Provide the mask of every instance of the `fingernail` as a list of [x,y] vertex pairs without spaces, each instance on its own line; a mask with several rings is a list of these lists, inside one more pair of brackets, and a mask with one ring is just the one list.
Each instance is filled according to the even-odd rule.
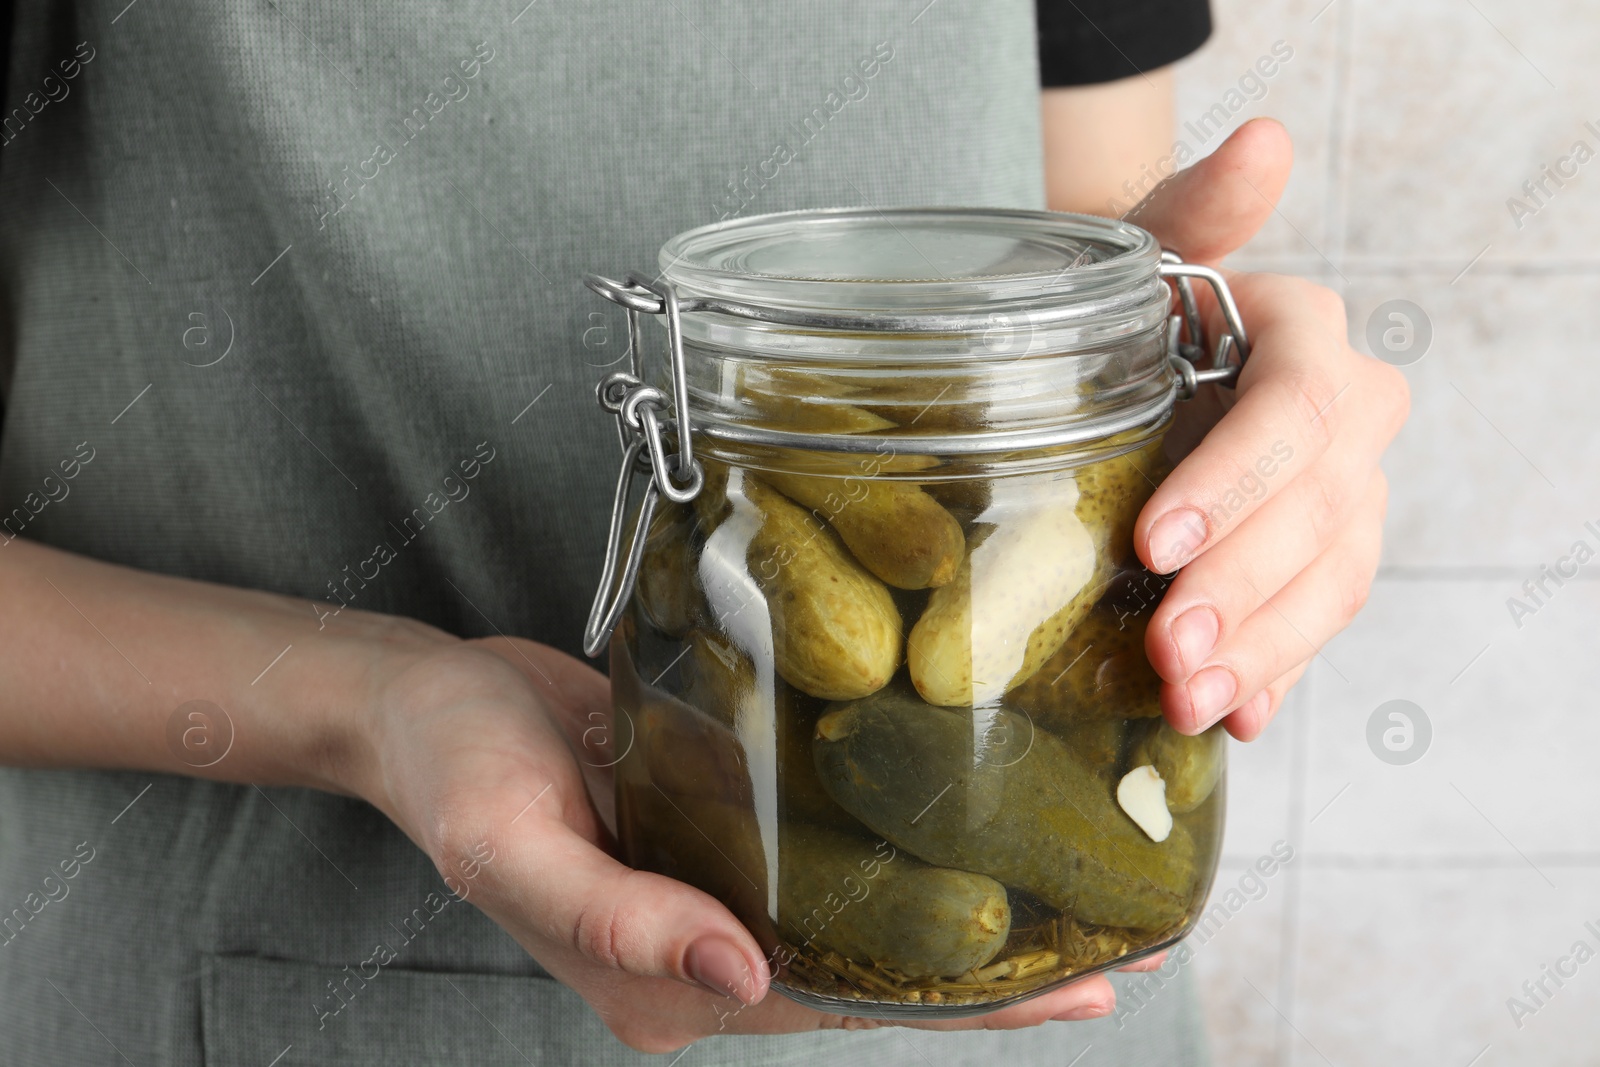
[[1095,1003],[1077,1007],[1053,1016],[1053,1020],[1064,1021],[1084,1021],[1104,1017],[1112,1012],[1114,1005],[1103,1003]]
[[1181,613],[1171,626],[1171,635],[1186,674],[1191,673],[1210,656],[1215,647],[1220,631],[1220,623],[1217,613],[1208,606],[1198,606]]
[[1238,689],[1237,680],[1232,671],[1225,667],[1217,666],[1208,668],[1196,674],[1189,680],[1187,688],[1195,721],[1203,727],[1209,727],[1220,717],[1235,697]]
[[718,995],[734,997],[747,1004],[754,1002],[754,986],[748,964],[743,954],[729,942],[712,936],[695,941],[686,952],[684,963],[686,972],[696,981]]
[[1152,564],[1158,572],[1167,573],[1177,570],[1186,564],[1205,541],[1207,530],[1205,519],[1197,510],[1190,508],[1178,508],[1165,514],[1154,523],[1149,535],[1149,547]]

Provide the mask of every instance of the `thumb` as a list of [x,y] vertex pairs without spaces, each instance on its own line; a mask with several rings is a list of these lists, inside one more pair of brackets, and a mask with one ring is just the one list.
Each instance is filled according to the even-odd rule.
[[[669,877],[628,868],[564,826],[554,826],[527,873],[518,910],[539,924],[541,936],[562,954],[575,951],[581,964],[596,965],[638,977],[675,979],[751,1005],[764,997],[770,980],[765,956],[753,937],[723,904],[701,891]],[[763,870],[748,872],[754,879],[764,876]]]
[[1246,244],[1273,213],[1292,170],[1293,150],[1287,130],[1276,120],[1257,118],[1238,128],[1214,153],[1161,183],[1124,218],[1154,234],[1163,246],[1178,252],[1188,262],[1214,264]]

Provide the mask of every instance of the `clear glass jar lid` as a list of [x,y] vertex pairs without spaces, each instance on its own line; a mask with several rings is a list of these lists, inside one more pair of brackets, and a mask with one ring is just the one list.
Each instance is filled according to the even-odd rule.
[[1034,322],[1096,316],[1133,302],[1149,302],[1160,264],[1160,247],[1148,232],[1119,221],[1055,213],[985,209],[912,208],[886,210],[851,208],[789,212],[729,221],[688,231],[667,242],[660,252],[661,276],[675,285],[683,298],[766,310],[763,319],[796,325],[945,332],[966,328],[1000,310],[1027,311]]

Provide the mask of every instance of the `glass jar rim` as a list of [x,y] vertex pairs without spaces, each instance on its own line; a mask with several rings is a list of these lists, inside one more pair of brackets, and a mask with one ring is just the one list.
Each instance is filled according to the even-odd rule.
[[675,287],[682,299],[743,318],[822,328],[939,333],[960,332],[1002,310],[1025,310],[1035,324],[1103,314],[1107,305],[1157,276],[1161,260],[1160,244],[1145,230],[1124,221],[1067,213],[991,208],[921,207],[877,209],[856,207],[800,210],[727,220],[682,232],[665,243],[659,253],[660,276]]

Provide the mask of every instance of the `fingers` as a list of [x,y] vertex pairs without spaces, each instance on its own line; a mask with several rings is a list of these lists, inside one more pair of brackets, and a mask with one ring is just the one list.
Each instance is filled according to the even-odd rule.
[[1223,727],[1240,742],[1248,742],[1257,738],[1276,715],[1290,689],[1298,682],[1312,662],[1309,657],[1282,675],[1267,687],[1222,720]]
[[1118,971],[1134,973],[1151,971],[1159,969],[1166,961],[1167,953],[1163,951],[1118,968]]
[[1269,693],[1266,706],[1251,703],[1277,679],[1317,653],[1321,646],[1349,622],[1364,603],[1378,564],[1386,483],[1376,471],[1356,516],[1325,551],[1275,595],[1265,599],[1182,685],[1163,686],[1163,707],[1171,724],[1182,732],[1197,733],[1236,709],[1245,709],[1237,724],[1241,731],[1259,727],[1275,707]]
[[1159,486],[1143,510],[1135,527],[1135,544],[1146,565],[1161,573],[1173,572],[1208,549],[1319,459],[1331,447],[1347,408],[1338,405],[1361,371],[1360,358],[1344,344],[1343,302],[1327,290],[1287,276],[1239,276],[1234,291],[1257,336],[1232,409]]
[[536,939],[543,951],[534,953],[543,963],[575,977],[580,988],[595,977],[593,968],[612,973],[611,981],[624,977],[672,979],[747,1004],[763,999],[769,986],[765,957],[755,940],[729,910],[707,894],[671,878],[630,869],[568,829],[559,819],[529,812],[531,824],[502,860],[485,866],[485,910],[510,913],[508,925]]
[[1371,519],[1371,484],[1381,443],[1370,433],[1349,448],[1328,454],[1176,576],[1152,618],[1145,639],[1152,666],[1167,682],[1183,682],[1267,598],[1276,594],[1310,562],[1319,556],[1364,507]]
[[[899,1024],[847,1016],[818,1014],[782,997],[771,997],[769,964],[748,932],[721,904],[702,892],[672,879],[624,867],[553,820],[540,825],[521,856],[500,855],[480,869],[474,886],[488,891],[472,899],[515,934],[557,978],[579,991],[624,1043],[646,1052],[665,1052],[714,1033],[781,1033],[815,1029],[858,1029]],[[1116,993],[1103,976],[1095,976],[1018,1004],[977,1018],[905,1021],[904,1025],[931,1030],[1025,1029],[1053,1020],[1086,1020],[1111,1014]]]
[[[485,877],[493,870],[496,901],[480,901],[486,910],[513,909],[517,923],[545,949],[536,955],[559,977],[573,985],[593,1003],[616,999],[619,978],[670,979],[734,1000],[727,1009],[706,1011],[668,1026],[636,1028],[607,1020],[628,1044],[649,1051],[667,1051],[705,1032],[775,1033],[812,1028],[863,1028],[885,1025],[875,1020],[817,1015],[787,1001],[763,1003],[770,983],[766,960],[751,936],[723,906],[707,895],[673,879],[626,868],[558,824],[544,825],[533,862],[520,868],[500,862],[483,868]],[[1110,1014],[1116,997],[1106,979],[1096,976],[1012,1007],[972,1019],[916,1021],[906,1024],[933,1030],[1011,1029],[1030,1027],[1052,1020],[1083,1020]],[[739,1004],[759,1006],[745,1012]]]
[[[1082,1021],[1108,1015],[1115,1009],[1116,995],[1108,980],[1103,975],[1096,975],[1016,1005],[975,1018],[945,1020],[907,1021],[903,1024],[918,1029],[938,1031],[1025,1029],[1051,1021]],[[843,1022],[844,1027],[853,1029],[884,1024],[871,1021],[850,1019]]]
[[1272,213],[1292,170],[1293,150],[1287,131],[1275,120],[1263,119],[1250,122],[1237,129],[1213,154],[1161,183],[1126,216],[1126,220],[1151,231],[1166,248],[1173,249],[1190,262],[1216,263],[1248,242]]
[[[804,1029],[835,1029],[858,1030],[895,1026],[938,1032],[1025,1029],[1053,1021],[1084,1021],[1109,1015],[1115,1010],[1116,996],[1114,989],[1103,975],[1096,975],[1009,1007],[977,1017],[949,1019],[904,1019],[892,1021],[841,1015],[819,1015],[781,998],[773,998],[750,1010],[748,1017],[729,1029],[739,1032],[775,1033]],[[809,1026],[798,1026],[792,1012],[802,1012],[811,1017]]]

